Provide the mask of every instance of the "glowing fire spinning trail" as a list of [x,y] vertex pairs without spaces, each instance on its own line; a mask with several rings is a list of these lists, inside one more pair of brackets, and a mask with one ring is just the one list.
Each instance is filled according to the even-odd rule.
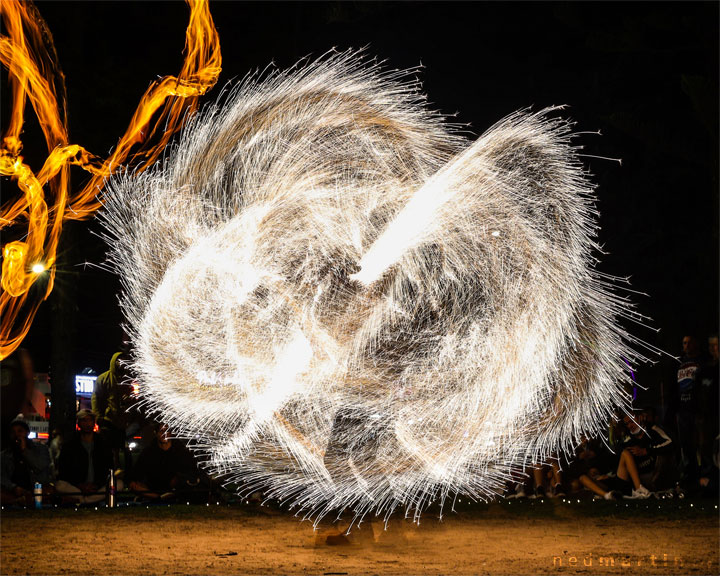
[[[186,56],[181,72],[177,77],[168,76],[154,82],[143,96],[126,132],[105,162],[78,146],[69,144],[66,117],[64,77],[59,67],[51,35],[38,11],[31,2],[3,0],[0,9],[7,36],[0,36],[0,60],[9,73],[9,82],[12,99],[11,115],[0,149],[0,175],[16,180],[22,196],[3,205],[0,215],[0,229],[6,233],[27,219],[27,231],[22,239],[4,243],[0,300],[0,360],[6,357],[18,347],[27,333],[39,305],[53,290],[57,248],[64,220],[85,219],[92,216],[101,203],[98,197],[105,179],[126,162],[140,170],[151,164],[164,149],[170,138],[180,127],[186,113],[196,109],[198,98],[214,85],[220,72],[221,58],[218,38],[205,0],[188,0],[191,10],[186,37]],[[37,175],[24,161],[20,137],[23,127],[26,100],[31,103],[44,134],[49,155]],[[93,176],[81,190],[70,195],[70,165],[79,165]],[[40,295],[30,295],[29,289],[47,269],[49,278]],[[43,189],[46,185],[55,204],[49,209]]]
[[645,359],[629,347],[635,340],[618,326],[618,317],[639,318],[594,267],[596,221],[593,188],[582,169],[568,123],[545,112],[515,112],[471,144],[439,116],[425,109],[419,87],[402,73],[384,71],[350,52],[328,56],[290,71],[251,76],[223,100],[189,122],[177,147],[144,173],[118,173],[112,179],[102,216],[111,245],[111,260],[123,279],[122,305],[136,346],[133,367],[143,385],[146,403],[206,454],[208,466],[316,518],[338,509],[389,515],[398,505],[417,516],[432,501],[458,492],[480,499],[492,497],[511,472],[573,445],[582,434],[597,432],[615,408],[627,401],[621,385],[629,380],[626,363]]

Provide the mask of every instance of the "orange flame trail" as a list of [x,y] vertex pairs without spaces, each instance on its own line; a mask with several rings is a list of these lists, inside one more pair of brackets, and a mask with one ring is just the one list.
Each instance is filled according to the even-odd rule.
[[[197,108],[199,97],[215,85],[221,70],[221,57],[219,40],[206,0],[186,0],[190,8],[190,19],[186,34],[185,61],[178,76],[167,76],[153,82],[144,94],[126,131],[109,157],[103,161],[76,144],[69,144],[65,107],[64,77],[60,69],[50,33],[35,6],[30,1],[2,0],[0,11],[7,35],[0,36],[0,62],[8,71],[12,99],[11,114],[0,148],[0,174],[16,181],[21,195],[3,205],[0,211],[0,231],[26,221],[27,231],[21,240],[11,241],[2,246],[3,261],[0,300],[0,361],[17,348],[27,334],[39,305],[52,292],[58,243],[64,220],[86,220],[101,206],[99,195],[105,179],[120,168],[129,165],[141,170],[153,163],[189,113]],[[39,172],[35,173],[24,161],[20,136],[23,126],[26,101],[31,104],[43,131],[49,154]],[[93,175],[79,192],[70,194],[70,165],[78,165]],[[30,296],[30,288],[46,269],[49,279],[41,294]],[[46,186],[53,203],[49,210],[45,192]]]

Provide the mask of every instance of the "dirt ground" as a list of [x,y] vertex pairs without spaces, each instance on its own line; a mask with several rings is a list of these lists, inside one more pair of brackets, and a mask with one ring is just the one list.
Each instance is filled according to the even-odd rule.
[[488,504],[457,504],[457,513],[446,512],[440,522],[437,511],[429,510],[418,525],[396,513],[385,528],[382,521],[365,522],[345,540],[329,546],[327,537],[339,534],[338,527],[324,522],[317,529],[282,510],[266,506],[222,506],[122,507],[114,509],[87,509],[3,510],[1,522],[0,570],[4,574],[101,575],[200,574],[316,574],[320,575],[389,574],[660,574],[718,574],[720,538],[717,502],[651,501],[624,503],[594,502],[518,501]]

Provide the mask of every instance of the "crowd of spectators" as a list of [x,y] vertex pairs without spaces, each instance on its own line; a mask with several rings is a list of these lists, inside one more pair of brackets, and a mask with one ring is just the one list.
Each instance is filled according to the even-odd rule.
[[700,339],[688,334],[682,340],[682,356],[669,394],[668,405],[662,422],[658,422],[654,408],[650,406],[633,408],[631,413],[619,412],[604,436],[583,439],[573,455],[551,458],[547,464],[531,467],[529,471],[518,476],[508,483],[506,498],[563,497],[569,492],[576,494],[584,492],[608,500],[623,498],[643,499],[655,494],[662,496],[708,495],[717,496],[720,471],[718,467],[720,399],[718,393],[718,335],[711,335],[707,341],[707,354],[703,353]]
[[[718,388],[718,336],[709,337],[707,354],[703,354],[700,340],[690,335],[683,338],[683,352],[663,422],[658,422],[653,407],[634,407],[631,413],[619,412],[603,437],[583,438],[573,454],[562,454],[516,475],[507,485],[507,498],[541,498],[583,493],[607,500],[623,498],[645,499],[653,494],[683,497],[686,493],[718,496],[719,405]],[[151,423],[151,439],[136,458],[129,452],[129,441],[141,426],[133,399],[133,389],[123,374],[122,355],[118,353],[112,357],[110,370],[99,377],[92,409],[77,412],[76,432],[68,439],[55,433],[48,447],[29,438],[30,426],[19,416],[10,425],[11,445],[0,453],[2,503],[30,506],[41,490],[43,499],[61,504],[94,504],[105,500],[109,485],[121,493],[127,486],[128,494],[136,500],[171,500],[182,494],[184,499],[209,498],[214,483],[199,467],[186,445],[173,437],[167,425],[161,422]]]
[[128,483],[130,488],[128,496],[136,501],[155,500],[170,500],[182,495],[184,499],[208,499],[212,488],[210,480],[198,467],[190,452],[181,441],[171,439],[169,427],[157,422],[152,442],[142,450],[130,472],[116,468],[112,440],[98,430],[96,414],[88,409],[77,412],[77,424],[75,433],[62,443],[56,465],[53,465],[50,451],[47,446],[28,438],[30,427],[23,418],[16,418],[11,425],[13,444],[0,454],[3,505],[31,506],[37,494],[35,488],[39,483],[43,502],[74,505],[95,504],[107,500],[110,485],[115,493],[121,493]]

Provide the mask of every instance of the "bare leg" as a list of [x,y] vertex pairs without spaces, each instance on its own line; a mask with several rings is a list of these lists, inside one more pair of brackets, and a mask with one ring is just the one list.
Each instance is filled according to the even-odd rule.
[[582,475],[579,479],[580,483],[586,488],[592,491],[596,494],[604,497],[607,492],[608,491],[604,489],[587,475]]
[[533,469],[533,477],[536,489],[543,487],[543,466],[541,465]]
[[552,463],[552,470],[553,486],[560,484],[562,484],[562,474],[558,463],[554,461]]
[[160,497],[160,494],[153,492],[151,492],[149,487],[145,484],[139,481],[135,481],[130,483],[130,490],[134,491],[139,497],[149,499],[156,499]]
[[617,472],[618,477],[625,481],[631,480],[635,489],[639,488],[641,484],[635,461],[631,453],[626,448],[621,454],[620,460]]

